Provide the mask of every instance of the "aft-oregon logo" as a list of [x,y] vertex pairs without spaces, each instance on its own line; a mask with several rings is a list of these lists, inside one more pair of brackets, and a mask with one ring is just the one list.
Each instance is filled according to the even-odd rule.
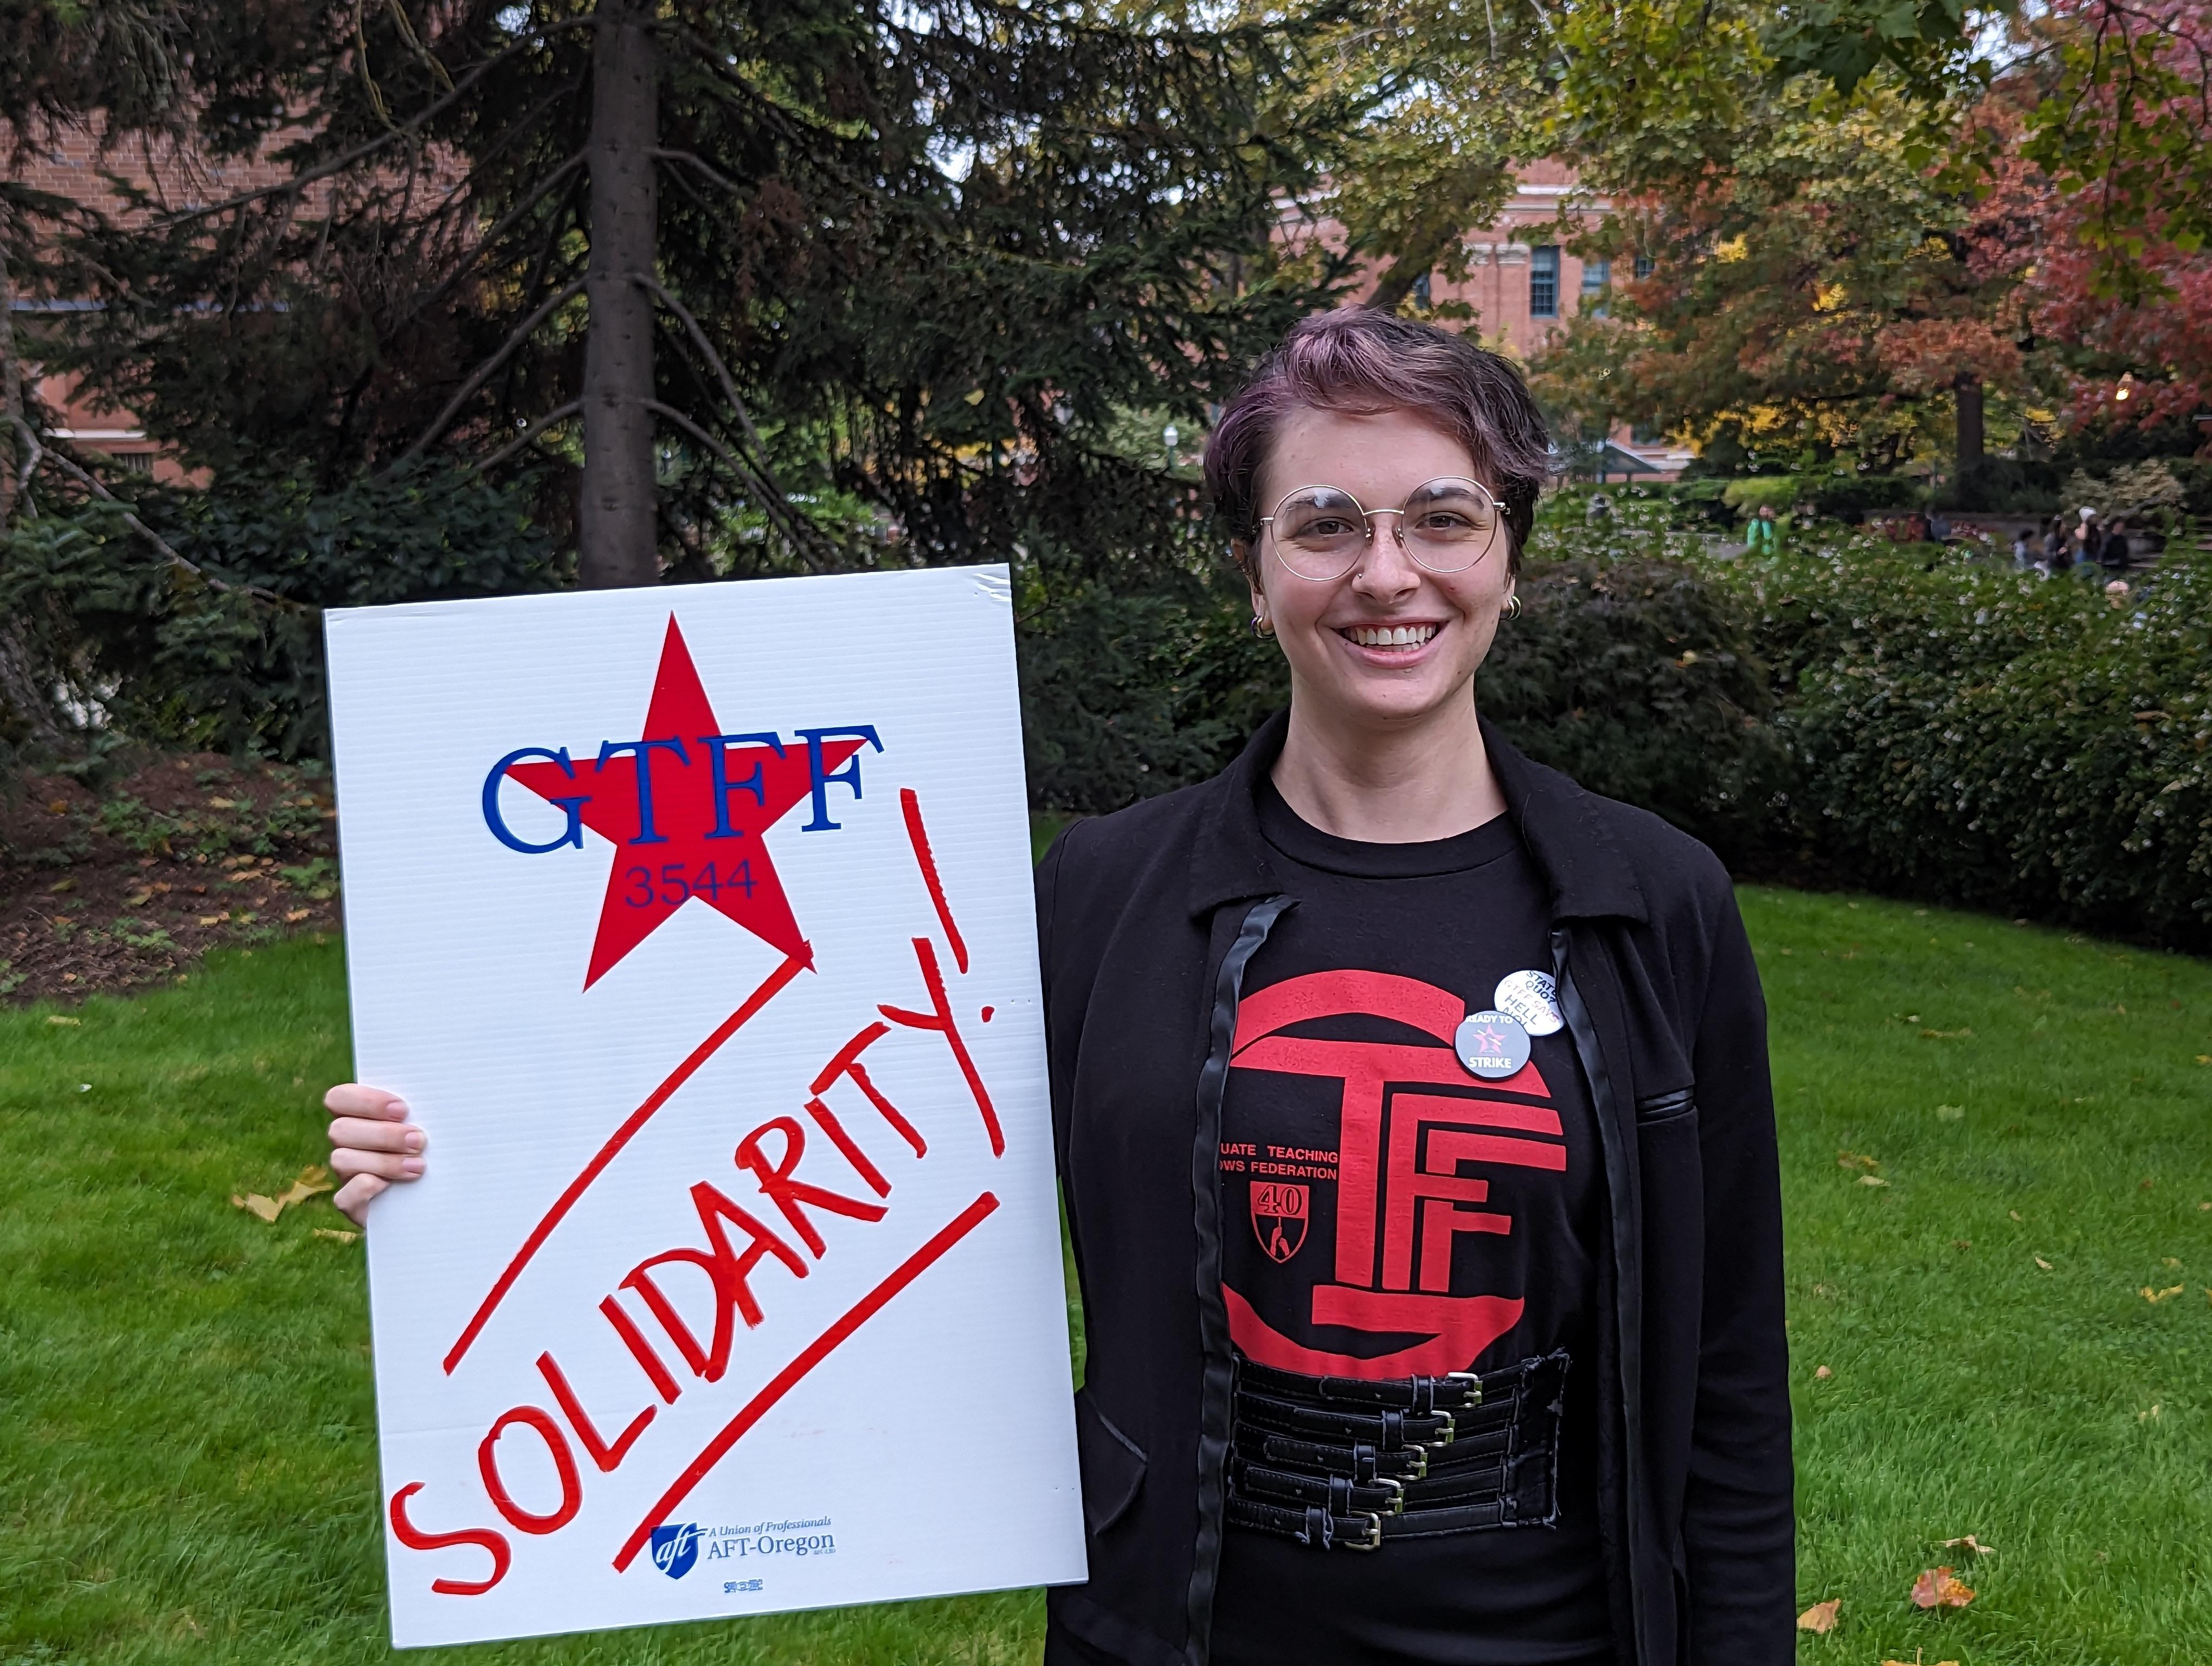
[[702,1529],[694,1523],[678,1525],[664,1525],[653,1529],[650,1538],[650,1554],[654,1566],[671,1579],[680,1578],[690,1571],[696,1560]]

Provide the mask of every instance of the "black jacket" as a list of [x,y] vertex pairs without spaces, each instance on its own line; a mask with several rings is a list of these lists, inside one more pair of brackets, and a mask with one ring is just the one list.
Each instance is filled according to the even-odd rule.
[[[1600,1257],[1600,1499],[1616,1634],[1631,1666],[1782,1666],[1794,1658],[1793,1507],[1778,1162],[1760,985],[1726,873],[1709,850],[1650,814],[1595,795],[1522,757],[1486,724],[1484,736],[1510,812],[1552,891],[1553,973],[1601,1131],[1609,1231]],[[1221,1286],[1221,1227],[1215,1158],[1235,1011],[1246,965],[1292,897],[1277,879],[1258,828],[1253,787],[1279,751],[1287,724],[1279,715],[1213,781],[1067,828],[1037,870],[1044,995],[1057,1151],[1087,1322],[1088,1364],[1077,1414],[1091,1578],[1050,1593],[1047,1662],[1206,1663],[1221,1541],[1232,1358]]]

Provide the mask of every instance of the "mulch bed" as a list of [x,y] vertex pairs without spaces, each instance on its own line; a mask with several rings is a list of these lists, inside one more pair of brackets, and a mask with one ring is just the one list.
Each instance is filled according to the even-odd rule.
[[0,786],[0,1001],[17,1005],[178,980],[206,949],[337,928],[338,910],[332,810],[326,774],[210,754],[143,756],[87,782],[59,775],[16,775]]

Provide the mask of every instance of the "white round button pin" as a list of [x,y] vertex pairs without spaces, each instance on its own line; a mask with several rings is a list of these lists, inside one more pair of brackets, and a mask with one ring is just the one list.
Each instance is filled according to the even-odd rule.
[[1503,1011],[1487,1010],[1469,1014],[1455,1030],[1454,1046],[1458,1059],[1471,1073],[1486,1079],[1502,1080],[1516,1075],[1528,1062],[1532,1047],[1528,1032],[1517,1019]]
[[1562,1029],[1564,1021],[1557,1000],[1555,979],[1549,974],[1531,969],[1510,973],[1498,984],[1493,998],[1495,1007],[1517,1019],[1531,1036],[1546,1036]]

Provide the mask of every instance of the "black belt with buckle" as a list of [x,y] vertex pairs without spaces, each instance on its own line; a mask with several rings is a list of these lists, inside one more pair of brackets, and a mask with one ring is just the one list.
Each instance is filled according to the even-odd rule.
[[1230,1523],[1292,1539],[1312,1548],[1373,1550],[1392,1538],[1432,1536],[1510,1526],[1549,1525],[1556,1519],[1558,1447],[1569,1355],[1563,1350],[1495,1371],[1373,1380],[1306,1376],[1238,1359],[1226,1512]]

